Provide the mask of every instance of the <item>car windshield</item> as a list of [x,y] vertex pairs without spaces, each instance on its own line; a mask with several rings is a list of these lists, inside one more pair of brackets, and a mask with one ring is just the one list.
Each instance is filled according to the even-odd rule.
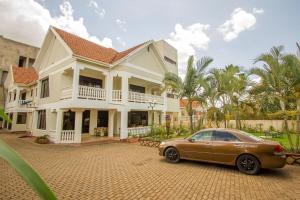
[[252,134],[242,131],[238,131],[239,133],[249,137],[256,141],[263,141],[263,139]]

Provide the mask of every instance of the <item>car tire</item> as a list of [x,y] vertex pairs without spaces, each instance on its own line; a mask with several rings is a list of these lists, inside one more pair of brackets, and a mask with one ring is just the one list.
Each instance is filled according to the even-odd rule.
[[251,175],[258,174],[261,168],[259,160],[255,157],[249,154],[245,154],[240,156],[239,156],[237,160],[236,164],[239,170],[240,171],[246,174]]
[[173,147],[169,147],[165,152],[165,157],[167,161],[168,162],[172,163],[176,163],[180,161],[180,157],[179,153],[177,149]]

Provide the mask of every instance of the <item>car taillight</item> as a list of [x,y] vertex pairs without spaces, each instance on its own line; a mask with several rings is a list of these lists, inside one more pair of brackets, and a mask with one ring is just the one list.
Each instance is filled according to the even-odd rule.
[[282,146],[280,145],[276,145],[274,149],[274,154],[282,154],[284,150]]

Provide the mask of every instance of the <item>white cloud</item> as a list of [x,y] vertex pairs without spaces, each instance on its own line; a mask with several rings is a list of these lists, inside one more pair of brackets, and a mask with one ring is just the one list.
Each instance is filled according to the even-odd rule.
[[116,39],[122,46],[126,46],[126,42],[121,39],[121,37],[117,36]]
[[249,29],[255,25],[256,23],[256,17],[251,13],[249,13],[244,10],[240,8],[236,8],[231,15],[231,19],[228,20],[218,28],[219,32],[221,32],[223,35],[225,41],[230,41],[236,38],[237,38],[240,33]]
[[125,32],[127,31],[126,26],[125,28],[126,24],[126,21],[120,20],[121,19],[116,19],[116,23],[119,27],[119,28]]
[[[86,27],[84,23],[84,20],[81,16],[79,19],[75,19],[73,15],[74,11],[69,1],[64,1],[59,7],[61,13],[57,16],[51,16],[49,10],[37,2],[32,0],[14,1],[6,0],[2,0],[0,3],[0,20],[1,18],[0,34],[6,37],[37,46],[41,46],[42,42],[44,38],[49,25],[53,25],[92,41],[105,46],[110,47],[112,46],[112,42],[110,38],[105,37],[105,38],[101,40],[95,36],[89,34]],[[20,26],[24,28],[20,29]]]
[[260,8],[261,9],[255,8],[253,8],[252,12],[255,14],[263,14],[264,13],[264,9]]
[[185,27],[184,27],[180,24],[176,24],[175,27],[175,31],[171,33],[170,34],[170,38],[166,40],[169,43],[177,49],[178,53],[178,59],[179,75],[183,77],[185,73],[187,60],[190,55],[195,55],[197,50],[201,49],[206,50],[210,41],[210,39],[208,36],[207,31],[209,30],[210,26],[211,25],[205,24],[196,23],[189,26]]
[[104,8],[100,8],[98,4],[95,0],[90,0],[88,6],[92,8],[95,13],[101,17],[105,17],[103,16],[107,13],[106,12]]

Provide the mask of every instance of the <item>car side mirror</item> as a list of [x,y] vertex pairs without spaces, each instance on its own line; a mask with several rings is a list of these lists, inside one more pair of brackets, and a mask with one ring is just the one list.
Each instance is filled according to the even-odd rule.
[[192,138],[189,138],[188,141],[190,142],[194,142],[196,140]]

